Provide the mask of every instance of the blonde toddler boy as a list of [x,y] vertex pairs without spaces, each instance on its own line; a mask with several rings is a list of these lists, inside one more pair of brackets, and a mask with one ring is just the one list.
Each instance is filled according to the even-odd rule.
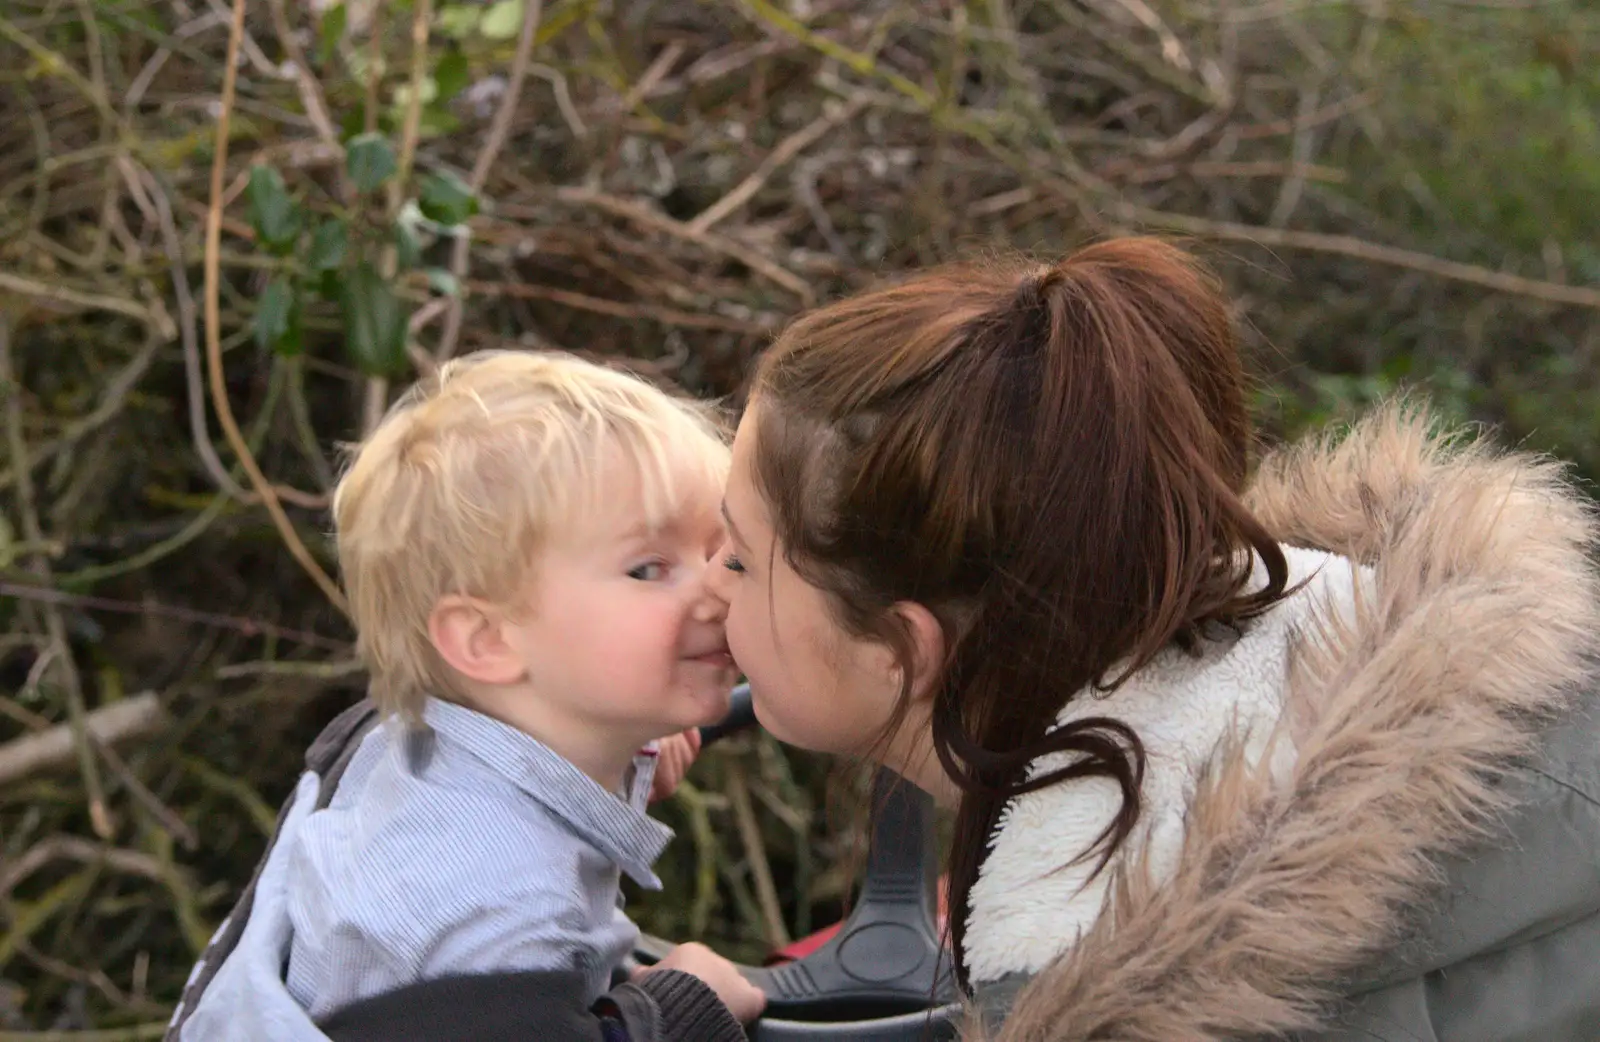
[[[310,815],[290,852],[288,890],[293,931],[286,986],[314,1018],[395,988],[450,975],[510,970],[577,970],[595,1002],[639,934],[620,908],[621,873],[650,889],[660,885],[651,867],[672,833],[645,814],[663,738],[668,768],[680,773],[695,751],[685,732],[722,716],[735,672],[723,632],[723,607],[704,582],[721,535],[719,504],[729,458],[725,440],[703,409],[625,374],[557,353],[483,352],[448,363],[403,398],[355,453],[334,497],[339,560],[375,698],[388,718],[360,746],[329,806]],[[755,1012],[728,964],[695,945],[678,967],[721,982],[714,990],[746,1020]]]

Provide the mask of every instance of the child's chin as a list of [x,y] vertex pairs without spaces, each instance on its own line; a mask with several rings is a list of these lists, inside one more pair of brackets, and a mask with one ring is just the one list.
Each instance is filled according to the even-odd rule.
[[727,683],[711,686],[696,693],[692,714],[694,718],[687,726],[705,726],[719,722],[728,714],[730,707],[730,698],[734,676],[731,672]]

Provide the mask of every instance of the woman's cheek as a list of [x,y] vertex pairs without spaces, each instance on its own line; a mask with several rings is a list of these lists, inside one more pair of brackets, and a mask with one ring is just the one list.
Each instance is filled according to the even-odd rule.
[[748,674],[749,668],[746,662],[748,652],[743,639],[743,622],[739,607],[738,600],[733,600],[730,604],[728,614],[724,622],[725,635],[729,649],[740,671]]

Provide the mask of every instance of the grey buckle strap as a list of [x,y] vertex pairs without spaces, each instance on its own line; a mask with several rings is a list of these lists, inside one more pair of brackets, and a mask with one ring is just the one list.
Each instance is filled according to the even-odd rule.
[[[294,801],[292,792],[280,808],[273,836],[245,887],[228,916],[201,954],[163,1037],[163,1042],[179,1042],[182,1028],[225,959],[234,951],[247,923],[254,900],[258,878],[276,841],[285,816]],[[370,699],[364,699],[342,712],[329,723],[312,743],[305,756],[305,768],[320,778],[316,808],[321,810],[330,803],[339,781],[365,736],[378,722],[377,709]]]
[[364,699],[341,713],[330,722],[313,742],[306,754],[306,769],[319,775],[322,780],[317,805],[320,810],[328,805],[344,772],[363,738],[378,722],[377,707],[368,699]]

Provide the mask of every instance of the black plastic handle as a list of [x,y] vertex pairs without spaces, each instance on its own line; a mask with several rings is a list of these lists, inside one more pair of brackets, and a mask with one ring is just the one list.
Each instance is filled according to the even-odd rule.
[[[739,966],[740,972],[767,994],[766,1013],[746,1029],[752,1042],[939,1042],[955,1039],[961,1008],[956,1000],[949,956],[942,948],[937,931],[935,816],[932,798],[888,769],[878,770],[871,791],[873,812],[866,871],[858,902],[838,931],[825,945],[800,960],[772,967]],[[728,714],[718,723],[700,728],[702,746],[757,725],[748,683],[733,690]],[[660,960],[672,946],[643,937],[637,953],[646,963]]]
[[765,1018],[796,1020],[894,1018],[953,1001],[950,961],[940,945],[935,922],[936,904],[934,807],[930,797],[887,769],[879,769],[872,785],[873,820],[866,874],[858,902],[835,936],[819,949],[798,961],[769,969],[741,967],[741,972],[769,996]]
[[734,688],[731,693],[728,713],[720,721],[699,728],[702,748],[734,733],[755,727],[758,723],[753,707],[751,691],[748,682]]

